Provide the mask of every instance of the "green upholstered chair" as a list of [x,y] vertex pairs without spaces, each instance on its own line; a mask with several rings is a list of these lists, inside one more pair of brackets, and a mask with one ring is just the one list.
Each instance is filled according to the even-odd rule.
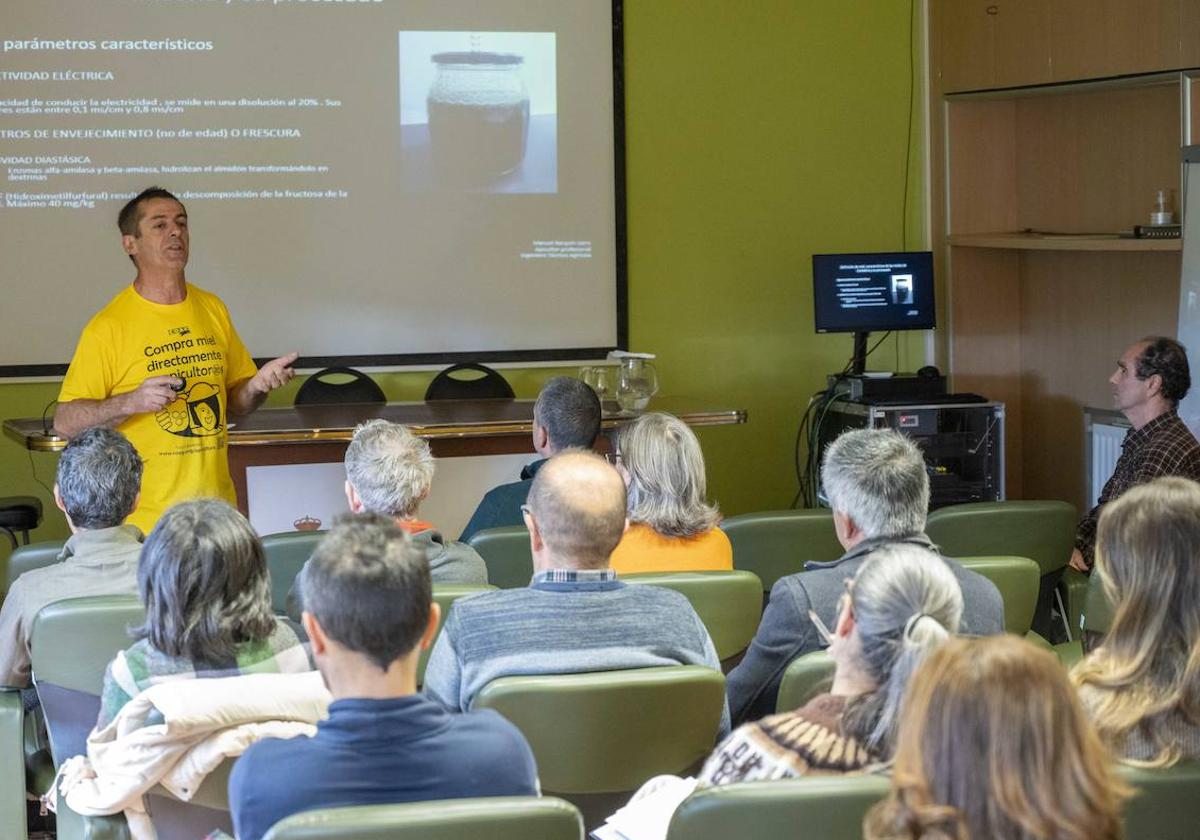
[[686,596],[708,630],[720,659],[727,660],[743,652],[749,645],[757,629],[762,614],[762,582],[751,571],[726,571],[630,574],[620,576],[628,584],[654,585],[672,589]]
[[868,810],[887,795],[890,781],[885,777],[872,775],[850,775],[837,777],[822,776],[780,781],[757,781],[715,787],[696,792],[681,803],[671,820],[666,840],[777,840],[781,838],[819,838],[823,840],[861,840],[863,819]]
[[458,599],[462,597],[496,589],[493,585],[433,584],[433,601],[440,606],[440,616],[437,633],[431,643],[430,648],[421,652],[419,658],[417,672],[417,679],[418,685],[423,685],[423,677],[429,656],[432,650],[432,644],[436,641],[447,618],[452,605]]
[[483,557],[487,569],[489,584],[502,589],[528,587],[533,574],[532,559],[528,530],[522,525],[482,530],[472,535],[467,543]]
[[791,711],[802,707],[814,697],[820,694],[828,692],[832,685],[835,667],[835,663],[824,649],[799,656],[789,664],[782,676],[775,709],[776,713]]
[[1039,567],[1033,560],[1023,557],[962,557],[956,558],[961,565],[987,578],[995,584],[1004,600],[1005,631],[1023,636],[1030,632],[1038,597],[1041,576]]
[[802,571],[804,563],[810,561],[830,561],[838,559],[845,552],[837,540],[831,512],[825,509],[803,509],[751,513],[727,518],[720,525],[731,541],[735,568],[754,572],[761,580],[767,594],[780,577]]
[[490,840],[583,840],[583,826],[580,812],[568,802],[552,797],[492,797],[377,806],[361,806],[314,810],[287,817],[271,828],[263,840],[461,840],[465,838],[486,837]]
[[1120,770],[1122,776],[1136,791],[1125,807],[1126,840],[1194,840],[1200,826],[1200,763],[1188,762],[1166,769],[1147,769],[1122,766]]
[[723,674],[707,667],[682,665],[568,675],[503,677],[490,683],[475,697],[473,708],[494,708],[518,727],[528,740],[534,753],[543,790],[554,795],[630,792],[653,776],[666,773],[684,774],[714,749],[725,701]]
[[0,836],[18,838],[25,838],[27,833],[26,814],[26,778],[24,717],[20,690],[0,687]]
[[288,597],[297,576],[311,555],[317,544],[326,532],[322,531],[295,531],[267,535],[262,538],[263,545],[271,580],[273,610],[278,614],[289,614]]
[[5,592],[9,589],[17,578],[26,571],[51,565],[57,562],[65,544],[64,541],[44,541],[21,546],[12,552],[8,559],[7,568],[4,583]]
[[1108,632],[1114,613],[1114,608],[1104,591],[1099,573],[1094,572],[1089,576],[1085,576],[1088,584],[1080,618],[1080,631],[1078,639],[1054,646],[1055,651],[1066,667],[1071,668],[1083,657],[1085,644],[1089,650],[1098,644],[1098,639]]
[[[34,678],[45,716],[56,767],[68,757],[86,752],[86,738],[98,718],[104,672],[116,653],[132,644],[127,629],[144,621],[144,610],[136,598],[129,596],[98,596],[60,601],[43,608],[35,618],[31,635],[31,655]],[[203,836],[216,827],[232,832],[226,797],[227,778],[233,762],[227,762],[210,774],[189,803],[181,802],[159,787],[151,790],[145,804],[162,837],[183,835]],[[128,834],[122,816],[94,818],[59,812],[59,838],[124,837]]]
[[1059,579],[1071,556],[1078,516],[1074,506],[1062,501],[1034,501],[972,502],[950,506],[931,512],[927,520],[926,533],[948,557],[1010,556],[1027,557],[1038,564],[1044,581],[1041,613],[1035,615],[1035,627],[1043,628],[1048,620],[1050,600],[1056,599],[1069,639],[1072,631],[1065,602],[1057,587]]

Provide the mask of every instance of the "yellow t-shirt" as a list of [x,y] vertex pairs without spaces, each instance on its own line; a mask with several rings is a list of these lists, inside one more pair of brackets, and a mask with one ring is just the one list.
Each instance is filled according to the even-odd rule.
[[713,528],[707,532],[691,537],[677,537],[663,536],[645,523],[632,523],[610,558],[610,566],[620,574],[687,571],[733,570],[732,546],[728,538],[720,528]]
[[188,283],[186,299],[180,303],[167,305],[147,301],[130,286],[114,297],[84,328],[58,397],[61,403],[79,399],[104,399],[134,390],[148,377],[167,374],[183,377],[186,385],[175,401],[159,412],[134,415],[117,427],[131,442],[145,462],[140,502],[128,521],[147,533],[170,504],[195,497],[219,497],[234,503],[235,493],[228,469],[226,407],[228,389],[256,374],[256,367],[232,325],[225,305],[214,295]]

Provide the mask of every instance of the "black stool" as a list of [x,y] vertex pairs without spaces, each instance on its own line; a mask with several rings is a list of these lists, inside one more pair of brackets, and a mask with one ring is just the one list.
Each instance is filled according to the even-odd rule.
[[12,497],[0,497],[0,528],[9,538],[14,550],[20,546],[15,532],[20,532],[26,545],[30,542],[29,532],[37,527],[41,523],[43,510],[41,501],[37,497],[16,496]]

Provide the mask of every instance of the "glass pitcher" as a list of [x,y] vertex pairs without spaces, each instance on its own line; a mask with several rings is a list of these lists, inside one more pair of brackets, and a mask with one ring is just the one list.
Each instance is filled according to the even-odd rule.
[[620,357],[616,387],[616,399],[623,412],[640,412],[645,410],[652,396],[658,392],[659,386],[656,368],[649,359],[655,358],[648,354],[631,354]]

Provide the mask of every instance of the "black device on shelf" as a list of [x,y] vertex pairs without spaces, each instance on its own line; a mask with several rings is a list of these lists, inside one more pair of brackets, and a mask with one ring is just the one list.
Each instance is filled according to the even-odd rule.
[[935,325],[935,307],[932,251],[840,254],[813,254],[814,313],[816,333],[849,332],[854,334],[854,353],[849,372],[856,375],[864,373],[868,333],[881,331],[932,329]]

